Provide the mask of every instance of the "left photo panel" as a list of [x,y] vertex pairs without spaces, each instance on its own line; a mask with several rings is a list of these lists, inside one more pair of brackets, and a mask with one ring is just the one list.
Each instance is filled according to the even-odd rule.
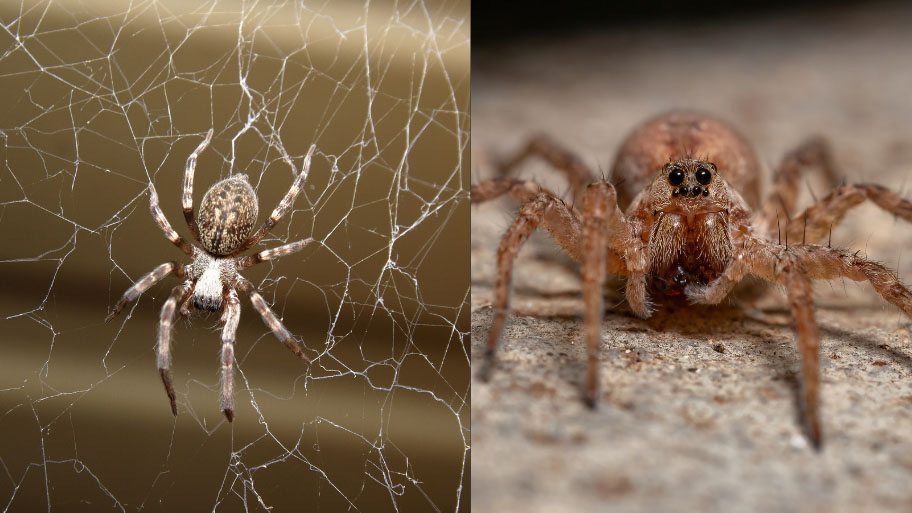
[[469,318],[470,46],[469,1],[427,3],[345,2],[246,4],[216,1],[189,7],[179,2],[23,2],[0,5],[0,86],[6,95],[0,111],[0,457],[0,509],[7,511],[435,511],[469,511],[471,473]]

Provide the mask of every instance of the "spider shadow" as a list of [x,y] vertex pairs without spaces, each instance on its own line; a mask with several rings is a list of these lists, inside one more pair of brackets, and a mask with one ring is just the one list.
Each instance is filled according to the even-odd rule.
[[[708,325],[720,331],[745,335],[743,352],[764,358],[766,367],[772,371],[771,380],[783,382],[788,389],[795,405],[796,421],[809,436],[807,412],[804,407],[801,371],[801,358],[797,343],[797,336],[791,310],[785,306],[753,310],[735,302],[726,305],[712,306],[687,305],[688,312],[701,320],[693,326],[690,319],[680,316],[682,306],[676,302],[659,309],[650,319],[642,320],[646,325],[659,332],[670,332],[685,335],[705,334],[702,328]],[[875,339],[859,333],[829,325],[819,319],[819,314],[816,318],[822,341],[838,340],[841,347],[861,347],[880,354],[881,366],[891,361],[912,371],[912,356],[889,346],[883,339]],[[850,306],[840,307],[836,306],[825,310],[844,310],[848,313],[858,314],[858,308]],[[821,348],[819,369],[823,370],[829,357]],[[783,355],[783,340],[787,347]],[[833,359],[840,358],[834,351]]]
[[[751,304],[752,300],[774,293],[770,287],[748,286],[720,305],[691,305],[682,297],[665,298],[649,319],[642,319],[634,315],[625,302],[622,289],[610,286],[606,288],[601,367],[605,368],[606,358],[635,357],[644,352],[652,352],[647,345],[630,338],[612,336],[619,333],[642,333],[679,338],[682,345],[698,342],[706,345],[702,358],[731,359],[731,351],[716,351],[705,341],[716,333],[738,345],[737,353],[758,359],[770,372],[770,379],[784,385],[795,404],[795,420],[806,435],[808,423],[802,396],[801,361],[791,309],[786,305],[756,309]],[[548,372],[560,380],[577,388],[580,400],[584,402],[586,397],[585,379],[587,362],[578,291],[547,292],[536,290],[517,290],[512,318],[526,316],[545,321],[550,320],[561,321],[564,326],[554,340],[526,336],[525,344],[538,338],[546,342],[552,363],[546,363]],[[912,356],[887,345],[883,339],[874,339],[859,333],[829,325],[817,315],[822,341],[838,340],[841,345],[861,347],[879,354],[879,358],[912,370]],[[612,402],[610,390],[603,390],[599,400]],[[821,353],[822,368],[828,363],[829,355]],[[820,311],[839,311],[840,307],[828,306]],[[858,307],[842,307],[849,313],[857,313]],[[490,323],[482,323],[485,340]],[[677,358],[676,354],[665,354],[664,358]],[[493,368],[500,367],[494,356]],[[627,340],[617,345],[613,340]],[[631,406],[619,404],[623,409]],[[514,322],[508,319],[507,326]]]

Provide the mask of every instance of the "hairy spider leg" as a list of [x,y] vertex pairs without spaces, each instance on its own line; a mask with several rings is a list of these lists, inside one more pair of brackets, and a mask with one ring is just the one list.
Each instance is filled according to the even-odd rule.
[[240,317],[240,303],[236,290],[230,289],[226,295],[223,318],[224,324],[221,337],[222,344],[221,355],[221,408],[229,422],[233,421],[233,382],[234,348],[235,339]]
[[122,311],[126,304],[134,300],[156,283],[165,277],[173,273],[178,277],[183,278],[187,273],[186,266],[181,266],[176,261],[172,261],[161,264],[138,280],[129,288],[124,293],[121,298],[106,318],[104,322],[108,322],[116,316]]
[[199,229],[194,216],[193,207],[193,199],[192,195],[193,189],[193,183],[196,165],[199,156],[209,144],[214,132],[210,127],[204,139],[187,159],[185,166],[185,171],[182,197],[181,201],[184,215],[186,222],[194,238],[199,242]]
[[172,227],[159,206],[159,198],[154,185],[150,183],[149,187],[150,193],[150,210],[154,219],[164,233],[167,239],[189,256],[193,256],[194,253],[193,246],[180,236]]
[[[512,269],[516,255],[530,235],[539,225],[543,225],[557,242],[575,259],[580,259],[582,247],[583,225],[578,213],[550,192],[529,182],[505,179],[496,179],[482,182],[473,187],[473,202],[486,201],[508,192],[523,203],[515,220],[504,236],[498,249],[497,274],[494,302],[494,316],[490,330],[484,363],[479,374],[484,379],[488,379],[493,365],[494,355],[502,335],[504,325],[510,309],[510,291],[512,280]],[[608,271],[617,274],[626,274],[627,268],[620,254],[613,248],[606,248],[606,258],[602,260]],[[537,188],[539,192],[532,196],[533,187]]]
[[315,151],[315,145],[312,145],[304,159],[301,171],[282,200],[278,204],[259,230],[245,241],[239,248],[232,253],[232,257],[256,245],[279,221],[293,203],[300,192],[307,177],[311,163],[312,157]]
[[177,416],[176,398],[169,372],[171,361],[170,349],[171,343],[172,326],[177,304],[193,291],[193,280],[186,280],[185,282],[173,288],[161,311],[157,347],[157,363],[161,378],[170,402],[171,409],[174,416]]
[[261,316],[264,322],[273,332],[276,337],[282,342],[297,356],[306,362],[310,361],[288,331],[269,307],[261,295],[257,292],[255,287],[249,281],[239,275],[235,280],[234,287],[248,294],[253,306]]
[[569,182],[573,194],[574,202],[578,201],[585,196],[586,187],[594,181],[595,176],[580,158],[546,135],[542,134],[537,134],[532,136],[526,145],[511,157],[501,159],[498,166],[498,170],[501,175],[505,175],[522,163],[525,159],[531,156],[536,156],[548,162],[564,174]]
[[903,219],[908,222],[912,222],[912,202],[901,198],[897,193],[881,185],[866,183],[844,185],[837,187],[825,198],[790,220],[786,228],[788,234],[788,238],[794,241],[802,240],[808,243],[815,243],[820,241],[828,234],[830,230],[841,222],[848,211],[866,200],[870,200],[883,210]]
[[[829,143],[826,139],[820,136],[813,136],[785,155],[774,173],[772,190],[768,195],[761,209],[757,212],[753,224],[765,234],[772,233],[779,212],[784,210],[786,220],[792,215],[797,199],[801,174],[809,168],[818,167],[822,170],[825,178],[830,186],[835,186],[838,181],[837,170]],[[793,237],[793,241],[802,240]]]
[[240,270],[263,262],[268,261],[300,251],[306,246],[314,240],[312,238],[308,238],[277,247],[264,250],[239,260],[236,267]]

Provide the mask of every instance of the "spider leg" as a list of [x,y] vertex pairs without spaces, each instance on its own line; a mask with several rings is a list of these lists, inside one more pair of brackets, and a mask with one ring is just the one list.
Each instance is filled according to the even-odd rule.
[[794,246],[790,248],[797,256],[812,279],[822,279],[827,280],[841,278],[848,278],[855,281],[869,281],[876,291],[886,300],[900,309],[907,315],[912,317],[912,292],[899,279],[896,273],[881,264],[858,256],[843,249],[812,245],[805,246]]
[[221,357],[221,407],[228,421],[233,421],[233,374],[235,337],[240,317],[240,304],[237,293],[233,288],[226,294],[225,303],[225,313],[223,317],[224,325],[221,338],[222,342]]
[[544,193],[557,197],[554,193],[532,181],[506,178],[496,178],[485,180],[471,186],[470,193],[472,204],[478,204],[496,199],[505,194],[509,194],[517,201],[521,204],[531,201],[540,193]]
[[593,186],[585,196],[584,207],[583,242],[581,268],[584,305],[584,316],[585,336],[587,347],[587,375],[586,402],[591,407],[596,407],[598,390],[598,351],[602,343],[601,330],[604,308],[604,300],[603,291],[606,279],[607,237],[607,227],[608,203],[606,195]]
[[188,294],[185,300],[181,304],[179,310],[180,314],[184,317],[188,317],[192,314],[191,309],[192,307],[191,302],[192,296]]
[[531,234],[539,225],[542,221],[548,200],[543,197],[539,197],[527,203],[523,204],[516,218],[504,236],[498,249],[497,268],[497,279],[494,297],[494,314],[488,337],[485,359],[480,374],[481,378],[486,381],[490,378],[490,373],[493,366],[494,355],[503,331],[506,318],[509,313],[510,306],[509,302],[513,262],[519,250]]
[[706,285],[689,285],[685,291],[688,299],[695,303],[715,304],[720,302],[743,277],[749,274],[785,286],[796,327],[799,351],[802,362],[802,404],[808,435],[815,448],[820,448],[822,442],[819,415],[819,350],[819,331],[815,319],[812,299],[811,278],[821,278],[820,273],[812,267],[808,267],[807,250],[828,249],[818,246],[798,245],[788,247],[752,239],[752,243],[737,251],[729,265],[714,281]]
[[160,208],[159,203],[159,198],[153,184],[149,184],[150,194],[150,210],[154,219],[169,240],[185,253],[189,256],[193,256],[193,246],[181,237],[172,227]]
[[244,242],[232,255],[236,255],[257,244],[279,221],[293,203],[302,188],[308,174],[313,154],[315,150],[315,145],[312,145],[304,159],[301,171],[284,197],[275,208],[269,217],[258,231]]
[[[773,190],[769,194],[762,208],[758,213],[753,224],[759,228],[762,233],[773,233],[777,226],[777,218],[788,219],[792,214],[798,194],[800,174],[807,168],[817,166],[821,168],[830,184],[835,185],[838,180],[836,168],[829,143],[826,139],[820,136],[815,136],[807,140],[786,155],[774,174]],[[778,214],[784,210],[784,215]]]
[[[605,182],[597,182],[587,187],[584,205],[581,262],[582,283],[584,306],[584,330],[587,348],[587,385],[585,398],[589,407],[596,407],[598,398],[598,351],[603,342],[601,332],[604,310],[604,289],[607,273],[628,274],[627,297],[635,313],[648,318],[649,309],[645,288],[645,261],[643,248],[632,237],[628,237],[628,226],[617,205],[617,193],[613,186]],[[611,254],[621,247],[626,247],[625,257],[626,269],[622,272],[611,263]],[[636,280],[637,276],[644,277],[640,285]]]
[[[497,278],[494,294],[494,315],[489,333],[484,363],[481,369],[481,379],[488,379],[493,365],[494,355],[503,331],[505,322],[510,308],[509,302],[513,263],[517,254],[532,232],[542,223],[554,240],[575,259],[579,260],[582,248],[583,224],[576,212],[564,202],[545,190],[541,190],[535,197],[522,205],[516,218],[504,236],[498,249],[497,270]],[[608,271],[617,274],[626,274],[627,268],[621,255],[612,248],[606,248],[606,257],[602,260]],[[521,187],[528,186],[522,182]]]
[[565,174],[573,192],[574,201],[584,197],[587,185],[594,181],[594,173],[573,153],[542,133],[531,138],[524,148],[511,157],[502,159],[499,163],[498,170],[501,175],[505,175],[517,166],[529,156],[537,156],[547,161],[554,167]]
[[313,241],[312,237],[302,240],[280,246],[275,248],[267,249],[240,259],[237,263],[238,270],[244,269],[259,263],[271,260],[300,251],[307,245]]
[[703,286],[688,286],[685,292],[691,301],[712,304],[720,302],[734,286],[747,274],[755,275],[768,281],[779,283],[787,288],[798,332],[799,346],[803,362],[804,386],[804,401],[811,438],[817,447],[820,443],[820,428],[817,413],[817,355],[818,333],[811,302],[810,279],[833,279],[845,277],[857,281],[868,281],[883,298],[912,316],[912,292],[902,284],[896,275],[884,266],[840,249],[814,245],[795,245],[787,247],[767,243],[754,239],[751,245],[739,250],[728,267],[715,281]]
[[866,200],[870,200],[884,210],[907,221],[912,223],[912,202],[901,198],[896,192],[876,184],[863,183],[844,185],[836,188],[826,197],[800,214],[792,218],[787,227],[789,240],[805,243],[815,243],[827,236],[831,229],[839,224],[848,210],[862,203]]
[[106,317],[105,322],[108,322],[116,316],[122,311],[126,304],[136,299],[153,285],[165,277],[172,273],[181,278],[187,274],[187,268],[174,261],[170,261],[158,266],[152,271],[148,273],[135,282],[131,287],[126,290],[119,301],[109,315]]
[[199,230],[194,216],[193,207],[193,200],[192,196],[194,175],[198,157],[209,144],[213,135],[213,129],[210,128],[205,138],[191,154],[186,160],[182,199],[182,207],[187,224],[194,238],[199,242]]
[[797,258],[782,259],[778,271],[780,282],[786,286],[788,296],[796,326],[799,351],[802,363],[802,388],[804,416],[809,437],[815,448],[820,449],[822,442],[822,437],[819,416],[819,331],[815,318],[810,278]]
[[288,331],[272,311],[263,298],[249,281],[239,275],[235,280],[234,286],[249,295],[252,304],[262,318],[264,322],[273,332],[276,337],[282,342],[297,356],[306,362],[310,362]]
[[171,329],[177,304],[192,292],[193,284],[191,280],[187,280],[182,284],[174,287],[169,297],[161,310],[159,328],[157,348],[157,363],[161,378],[170,402],[171,409],[174,416],[177,416],[176,398],[169,372],[171,360],[170,351]]

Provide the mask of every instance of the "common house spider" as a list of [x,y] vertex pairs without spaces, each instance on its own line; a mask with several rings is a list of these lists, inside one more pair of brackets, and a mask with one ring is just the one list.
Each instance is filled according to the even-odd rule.
[[168,239],[193,260],[189,265],[171,261],[160,265],[134,283],[123,295],[104,322],[109,321],[121,312],[125,306],[162,279],[171,274],[186,280],[173,288],[161,311],[156,349],[159,372],[170,402],[172,413],[177,416],[176,398],[169,372],[171,361],[170,350],[172,325],[178,303],[180,313],[186,317],[194,310],[205,312],[221,312],[221,408],[229,422],[233,420],[233,374],[235,336],[240,318],[240,306],[237,289],[247,294],[253,306],[278,339],[303,361],[309,361],[292,336],[273,312],[251,282],[240,275],[239,271],[256,264],[300,251],[313,239],[308,238],[242,257],[241,253],[257,244],[279,221],[297,197],[307,176],[315,146],[310,147],[300,172],[285,195],[258,231],[251,233],[258,216],[258,200],[245,174],[237,174],[212,185],[205,194],[199,209],[199,221],[194,217],[192,196],[194,174],[198,156],[208,145],[214,132],[210,129],[205,138],[186,160],[182,199],[184,216],[191,233],[201,248],[189,243],[174,230],[162,212],[154,185],[149,185],[151,214]]
[[[684,111],[664,114],[642,124],[621,144],[611,175],[621,183],[616,187],[604,181],[593,181],[594,174],[579,159],[545,136],[534,137],[522,151],[500,163],[500,177],[479,182],[471,187],[471,203],[484,202],[508,194],[521,203],[520,211],[503,237],[498,250],[492,321],[481,375],[487,379],[508,313],[513,261],[533,230],[542,225],[559,245],[581,264],[587,367],[586,403],[594,407],[599,396],[598,361],[604,305],[603,291],[607,273],[626,276],[625,297],[635,315],[648,319],[658,302],[674,301],[677,295],[692,303],[719,304],[743,278],[752,275],[785,288],[794,319],[802,363],[801,405],[808,437],[817,449],[822,443],[819,415],[818,332],[812,299],[811,280],[844,278],[869,282],[882,297],[912,317],[912,294],[887,267],[859,256],[857,252],[817,244],[842,220],[847,211],[868,199],[896,216],[912,222],[912,204],[885,187],[869,182],[836,186],[829,195],[802,212],[789,216],[794,211],[800,177],[805,168],[818,167],[835,183],[834,167],[827,143],[819,137],[808,140],[786,155],[775,171],[772,190],[761,206],[759,194],[760,165],[749,143],[725,122],[708,115]],[[539,156],[566,175],[575,200],[583,199],[581,212],[534,182],[502,176],[529,156]]]

